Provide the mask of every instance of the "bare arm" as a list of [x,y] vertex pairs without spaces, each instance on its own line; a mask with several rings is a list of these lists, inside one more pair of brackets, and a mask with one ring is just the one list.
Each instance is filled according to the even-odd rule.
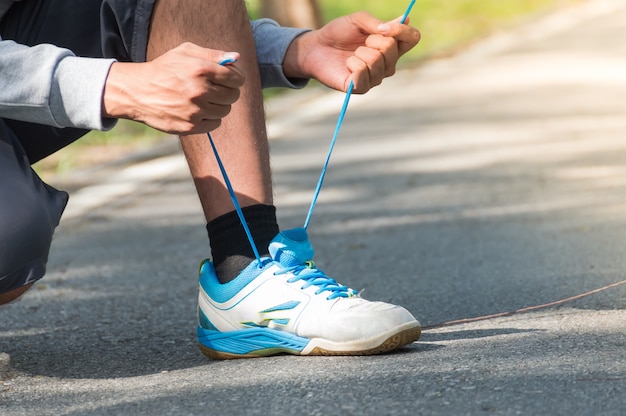
[[226,56],[224,52],[200,47],[190,43],[184,43],[152,61],[144,63],[113,63],[105,87],[103,98],[103,116],[114,118],[125,118],[142,122],[161,131],[178,134],[204,133],[213,130],[219,126],[222,118],[230,112],[231,106],[239,97],[239,88],[244,84],[244,75],[234,66],[221,66],[217,63]]

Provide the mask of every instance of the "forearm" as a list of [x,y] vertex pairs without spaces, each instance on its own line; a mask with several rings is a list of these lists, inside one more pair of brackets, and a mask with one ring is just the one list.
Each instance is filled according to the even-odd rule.
[[315,32],[306,32],[295,38],[291,43],[285,54],[282,67],[284,73],[287,78],[304,79],[314,78],[314,74],[310,72],[307,72],[307,53],[313,45],[312,40],[315,36]]

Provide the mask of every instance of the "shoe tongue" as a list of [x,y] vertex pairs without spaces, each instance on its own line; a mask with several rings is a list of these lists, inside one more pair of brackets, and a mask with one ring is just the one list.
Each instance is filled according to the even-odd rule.
[[269,252],[273,259],[278,262],[287,267],[301,265],[314,258],[314,250],[308,238],[306,230],[302,228],[297,228],[280,232],[272,241],[269,246]]

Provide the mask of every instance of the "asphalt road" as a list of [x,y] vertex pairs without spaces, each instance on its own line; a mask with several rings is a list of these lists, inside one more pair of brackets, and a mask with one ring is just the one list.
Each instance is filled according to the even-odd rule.
[[[372,93],[352,101],[310,229],[320,267],[339,280],[357,289],[365,288],[364,297],[404,304],[427,328],[419,341],[394,354],[370,357],[301,358],[288,356],[223,362],[207,360],[197,349],[195,337],[197,266],[209,251],[198,201],[180,152],[80,173],[81,188],[75,191],[54,243],[47,277],[20,301],[0,309],[0,414],[7,415],[336,415],[467,414],[626,415],[626,285],[618,285],[588,296],[519,314],[453,325],[444,323],[538,306],[625,281],[626,271],[626,5],[620,0],[593,0],[487,39],[454,57],[403,70]],[[269,104],[276,200],[283,229],[303,223],[343,97],[311,90],[286,96]]]

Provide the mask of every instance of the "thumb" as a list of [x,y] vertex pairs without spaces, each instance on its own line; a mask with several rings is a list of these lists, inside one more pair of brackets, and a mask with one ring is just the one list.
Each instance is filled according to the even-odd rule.
[[236,52],[228,52],[220,50],[205,48],[189,42],[187,42],[180,45],[174,49],[179,53],[194,58],[211,61],[212,62],[217,63],[225,61],[232,62],[239,60],[240,54]]
[[351,19],[353,24],[362,32],[367,35],[376,34],[380,32],[377,27],[385,23],[383,21],[373,16],[367,12],[361,11],[363,12],[358,12],[351,15]]
[[409,19],[402,23],[401,24],[402,16],[389,22],[381,23],[377,28],[379,34],[389,37],[393,37],[398,43],[400,55],[402,55],[415,46],[420,41],[421,35],[417,29],[408,25]]
[[235,52],[227,52],[223,54],[222,55],[218,62],[221,65],[227,65],[232,64],[236,62],[240,59],[240,54]]

